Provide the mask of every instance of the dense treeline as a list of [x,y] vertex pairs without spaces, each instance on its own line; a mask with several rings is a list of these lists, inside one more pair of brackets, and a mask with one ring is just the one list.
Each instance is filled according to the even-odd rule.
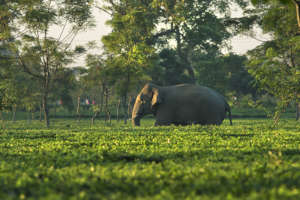
[[[105,120],[110,120],[112,115],[118,118],[123,117],[126,123],[136,94],[145,83],[151,81],[159,85],[171,85],[181,83],[194,83],[208,86],[217,90],[226,96],[231,104],[240,105],[245,101],[246,106],[258,107],[271,105],[273,111],[277,103],[277,111],[282,111],[292,102],[299,102],[299,76],[298,69],[299,39],[295,36],[298,31],[293,2],[283,1],[267,1],[253,2],[237,0],[192,0],[188,1],[178,0],[145,0],[141,1],[123,0],[102,0],[100,6],[89,0],[65,0],[39,1],[35,0],[19,1],[4,1],[0,6],[1,13],[0,56],[0,108],[15,113],[18,109],[32,113],[39,111],[47,126],[49,126],[49,108],[54,116],[58,107],[66,107],[72,115],[80,119],[83,115],[83,107],[89,108],[92,121],[99,115],[105,116]],[[87,50],[95,47],[92,42],[82,47],[72,45],[77,34],[81,31],[86,31],[94,25],[92,11],[95,7],[111,16],[107,24],[111,26],[112,32],[102,38],[103,49],[97,49],[101,54],[89,54]],[[250,33],[257,25],[270,35],[270,40],[263,43],[245,56],[230,53],[230,39],[237,34]],[[70,67],[79,56],[86,56],[85,66]],[[238,18],[231,16],[233,8],[243,10],[245,14]],[[59,34],[52,34],[54,29]]]

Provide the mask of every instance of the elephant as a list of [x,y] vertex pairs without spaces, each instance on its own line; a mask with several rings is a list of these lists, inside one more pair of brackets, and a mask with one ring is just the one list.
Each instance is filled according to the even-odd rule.
[[155,126],[172,125],[170,124],[179,125],[188,125],[192,124],[211,125],[220,125],[228,112],[228,116],[231,126],[232,124],[231,109],[223,96],[210,88],[203,86],[188,84],[183,84],[161,87],[151,83],[147,83],[143,88],[136,98],[132,113],[132,122],[133,126],[140,126],[140,121],[142,117],[148,114],[153,114],[156,119]]

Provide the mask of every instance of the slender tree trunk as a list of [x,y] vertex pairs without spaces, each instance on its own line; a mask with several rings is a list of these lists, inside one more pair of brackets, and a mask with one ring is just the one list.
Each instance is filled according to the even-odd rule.
[[109,99],[108,97],[107,104],[107,115],[109,124],[111,124],[111,112],[109,104]]
[[48,100],[49,80],[50,76],[49,78],[49,72],[45,71],[44,88],[43,98],[42,100],[44,112],[44,118],[45,126],[48,128],[50,126],[49,113]]
[[121,102],[121,101],[119,98],[117,105],[117,110],[116,108],[117,114],[117,122],[119,122],[119,113]]
[[178,25],[176,28],[176,33],[177,51],[179,57],[182,62],[184,68],[187,69],[189,75],[191,79],[192,83],[194,83],[196,82],[194,69],[193,68],[188,58],[189,51],[184,50],[184,52],[182,48],[181,36],[180,31]]
[[27,123],[30,123],[31,121],[31,114],[29,110],[27,113]]
[[[296,113],[296,121],[298,121],[300,117],[300,100],[299,95],[300,97],[299,93],[298,95],[296,91],[295,93],[295,99]],[[292,63],[294,63],[293,60]]]
[[80,113],[80,94],[77,98],[77,111],[76,109],[77,117],[77,121],[80,121],[80,116],[81,118]]
[[127,102],[129,90],[129,87],[131,79],[129,78],[131,78],[130,75],[130,69],[127,65],[127,80],[126,80],[127,82],[125,88],[125,92],[123,94],[123,100],[122,105],[123,103],[124,117],[124,124],[127,124],[128,116],[128,109],[127,105],[128,106]]
[[128,112],[127,105],[127,92],[123,97],[123,103],[122,101],[124,113],[124,124],[127,124],[128,115],[127,110]]
[[111,123],[111,113],[112,112],[108,111],[108,119],[110,125]]
[[127,110],[128,108],[127,112],[129,116],[131,112],[131,102],[132,98],[131,95],[128,99],[128,100]]
[[55,101],[54,108],[54,118],[56,118],[56,113],[57,105]]
[[45,126],[48,128],[50,124],[49,116],[48,103],[48,97],[47,99],[48,95],[47,92],[45,92],[43,98],[43,104],[44,114],[44,118]]
[[14,105],[12,109],[12,121],[15,122],[16,120],[16,113],[17,107]]
[[105,91],[105,87],[103,83],[102,84],[101,92],[100,99],[100,113],[105,112],[104,103]]
[[0,119],[1,125],[1,129],[4,129],[5,128],[5,124],[2,111],[0,111]]
[[300,117],[300,102],[296,102],[296,120],[298,121]]
[[110,124],[111,122],[111,114],[109,108],[108,101],[109,103],[109,90],[106,86],[105,91],[105,106],[104,104],[105,110],[105,116],[106,114],[105,118],[105,122],[109,121]]
[[91,120],[91,124],[94,125],[95,120],[99,113],[99,111],[96,111],[92,117]]
[[[96,104],[99,106],[99,110],[98,108],[97,110],[94,114],[91,119],[91,124],[94,125],[94,123],[96,119],[96,118],[102,111],[103,103],[103,99],[105,94],[104,93],[105,89],[104,91],[105,86],[102,85],[102,90],[101,88],[102,92],[101,90],[100,100],[99,104]],[[96,99],[96,95],[92,98],[95,99]]]
[[40,123],[42,121],[42,117],[43,107],[42,101],[40,104],[40,108],[39,119]]

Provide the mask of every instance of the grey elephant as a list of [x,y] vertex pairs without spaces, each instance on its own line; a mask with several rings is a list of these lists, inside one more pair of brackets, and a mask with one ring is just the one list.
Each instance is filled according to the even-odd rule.
[[226,116],[227,111],[231,126],[232,124],[231,109],[223,96],[215,91],[207,87],[189,84],[183,84],[165,87],[161,87],[151,83],[147,83],[143,88],[136,98],[136,99],[132,113],[132,122],[134,126],[140,126],[140,119],[147,114],[153,114],[156,119],[155,125],[168,125],[172,124],[179,125],[197,124],[206,125],[211,124],[216,125],[220,125]]

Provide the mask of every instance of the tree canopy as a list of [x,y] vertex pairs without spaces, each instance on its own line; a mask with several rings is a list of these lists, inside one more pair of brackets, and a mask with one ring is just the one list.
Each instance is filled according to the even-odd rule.
[[[226,41],[240,29],[244,26],[249,25],[251,20],[242,20],[246,18],[234,19],[230,17],[230,11],[233,4],[243,8],[247,5],[246,1],[223,0],[221,1],[202,0],[184,1],[174,0],[170,1],[162,0],[155,0],[133,1],[126,0],[118,1],[108,0],[102,9],[111,14],[112,19],[107,22],[112,28],[112,32],[102,39],[107,51],[119,56],[126,56],[125,61],[133,64],[133,66],[157,65],[157,62],[153,62],[153,59],[157,60],[157,57],[163,56],[161,59],[167,62],[176,62],[175,66],[180,65],[182,75],[187,72],[189,80],[184,81],[196,83],[196,71],[200,67],[193,61],[200,57],[217,57],[222,55],[221,49],[226,45]],[[172,52],[173,56],[166,56],[166,52]],[[165,60],[169,58],[173,60]]]
[[295,101],[299,103],[300,85],[300,70],[299,66],[300,62],[299,57],[300,50],[299,45],[300,39],[297,35],[298,31],[295,8],[293,1],[270,1],[258,2],[254,2],[257,7],[256,11],[261,15],[259,23],[264,32],[268,33],[272,36],[271,40],[265,42],[250,52],[250,58],[248,66],[249,71],[255,78],[260,88],[280,99],[278,107],[282,110],[292,101]]
[[[68,79],[68,74],[64,68],[73,61],[74,56],[83,52],[83,47],[78,47],[72,48],[71,44],[79,31],[84,30],[93,25],[91,12],[92,6],[90,0],[50,0],[42,1],[31,0],[27,1],[4,1],[0,8],[6,11],[2,14],[5,20],[3,26],[4,34],[0,36],[8,45],[8,54],[6,59],[15,59],[18,63],[19,68],[39,82],[45,116],[46,126],[49,126],[49,120],[48,97],[57,83],[65,81],[64,79]],[[52,30],[61,30],[55,35]]]

